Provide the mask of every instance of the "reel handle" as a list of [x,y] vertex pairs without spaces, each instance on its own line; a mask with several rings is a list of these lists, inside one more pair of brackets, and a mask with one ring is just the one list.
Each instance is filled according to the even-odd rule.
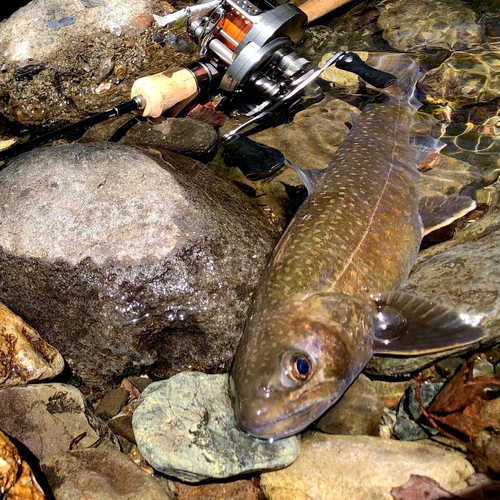
[[296,6],[305,13],[308,19],[309,24],[326,14],[327,14],[341,6],[347,3],[352,0],[308,0],[301,5]]
[[156,118],[160,116],[166,111],[182,101],[192,98],[198,94],[198,83],[193,73],[187,69],[183,68],[173,68],[158,74],[140,78],[134,83],[131,92],[131,98],[142,96],[145,102],[145,105],[142,111],[142,116]]
[[378,70],[368,65],[355,53],[346,53],[335,63],[338,68],[355,73],[372,86],[378,88],[385,88],[391,85],[396,80],[395,76],[389,73]]

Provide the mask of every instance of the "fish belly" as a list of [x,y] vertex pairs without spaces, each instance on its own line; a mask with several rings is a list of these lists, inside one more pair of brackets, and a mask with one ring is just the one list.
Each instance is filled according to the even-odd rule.
[[357,295],[373,294],[397,288],[407,277],[418,252],[422,236],[422,225],[418,214],[419,182],[414,150],[410,145],[409,136],[413,111],[407,106],[396,104],[371,104],[363,111],[353,129],[338,149],[317,188],[297,213],[276,249],[259,294],[268,300],[277,297],[282,298],[293,292],[324,291],[339,292]]

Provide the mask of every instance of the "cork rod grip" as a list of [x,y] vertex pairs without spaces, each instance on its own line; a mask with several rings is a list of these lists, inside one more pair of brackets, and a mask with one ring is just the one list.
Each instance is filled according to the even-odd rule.
[[326,14],[331,12],[341,6],[347,3],[352,0],[309,0],[302,4],[297,7],[302,10],[306,14],[309,23],[321,17]]
[[131,92],[131,97],[142,96],[146,103],[142,113],[143,116],[149,116],[153,118],[157,118],[164,112],[183,100],[193,97],[198,93],[198,88],[196,79],[192,73],[188,70],[183,68],[173,68],[159,74],[141,78],[136,81],[133,86]]

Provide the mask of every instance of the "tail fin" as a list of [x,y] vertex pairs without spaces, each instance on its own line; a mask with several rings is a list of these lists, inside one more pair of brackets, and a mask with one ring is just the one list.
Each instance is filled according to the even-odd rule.
[[416,111],[422,104],[415,98],[415,90],[416,84],[420,76],[420,70],[419,66],[413,58],[406,54],[379,52],[381,53],[370,53],[366,61],[367,64],[377,69],[395,75],[397,79],[394,84],[387,88],[377,90],[384,93],[390,97],[391,101],[409,105]]

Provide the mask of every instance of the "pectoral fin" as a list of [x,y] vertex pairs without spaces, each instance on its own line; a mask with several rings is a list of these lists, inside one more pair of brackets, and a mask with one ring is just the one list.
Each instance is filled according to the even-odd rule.
[[286,159],[289,163],[295,170],[306,187],[309,195],[313,193],[316,189],[319,184],[322,177],[327,169],[301,169],[298,165],[288,158]]
[[437,194],[430,196],[425,196],[420,199],[419,206],[419,211],[424,227],[424,235],[425,235],[439,228],[450,224],[455,220],[465,215],[476,207],[476,203],[471,197],[456,195],[458,194],[448,196]]
[[472,317],[467,314],[461,314],[443,305],[411,293],[396,291],[381,294],[375,299],[378,311],[375,321],[375,332],[376,340],[374,344],[375,353],[398,355],[414,355],[427,354],[451,349],[477,342],[486,336],[485,332],[479,325],[482,316]]

